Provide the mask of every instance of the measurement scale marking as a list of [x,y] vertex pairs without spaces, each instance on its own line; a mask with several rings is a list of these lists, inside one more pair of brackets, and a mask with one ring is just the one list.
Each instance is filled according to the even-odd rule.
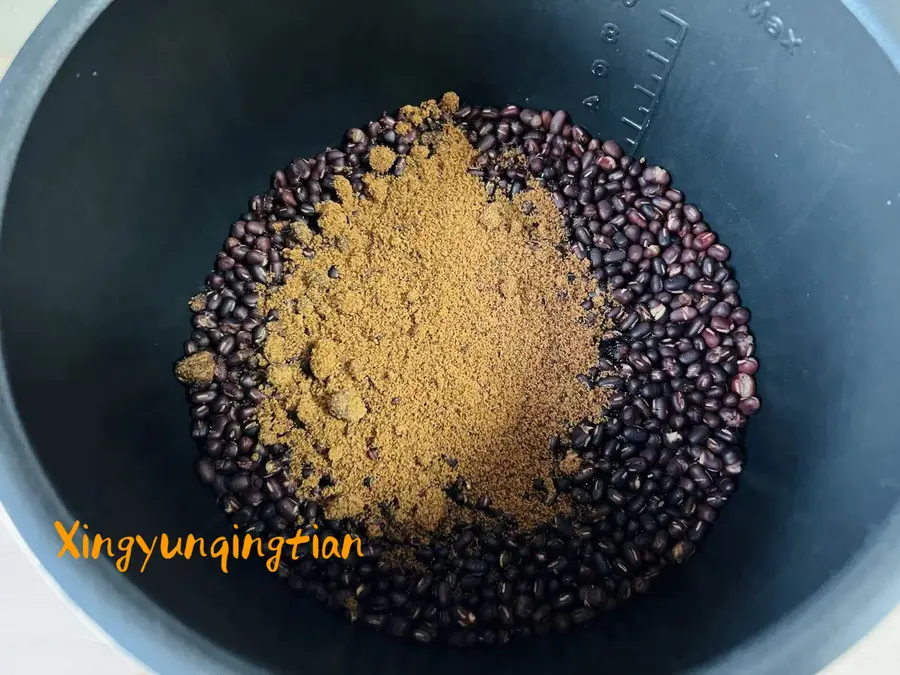
[[652,58],[664,64],[664,65],[668,65],[670,62],[668,59],[656,52],[648,49],[645,53]]
[[650,76],[658,83],[655,92],[639,84],[633,85],[635,90],[649,97],[652,101],[647,105],[639,106],[638,110],[642,116],[643,122],[639,124],[625,115],[621,121],[639,132],[634,138],[627,138],[626,141],[632,146],[631,154],[636,154],[638,148],[649,128],[662,97],[666,85],[683,46],[689,27],[688,23],[667,10],[661,10],[660,15],[665,19],[678,27],[678,37],[667,36],[664,40],[674,51],[669,58],[652,49],[647,49],[645,53],[649,57],[664,66],[662,74],[654,73]]

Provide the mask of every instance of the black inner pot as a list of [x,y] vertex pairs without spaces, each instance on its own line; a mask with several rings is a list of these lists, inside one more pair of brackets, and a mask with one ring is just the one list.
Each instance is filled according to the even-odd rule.
[[[900,152],[900,80],[889,59],[839,1],[797,0],[759,11],[742,0],[669,7],[652,0],[458,1],[452,3],[270,0],[118,0],[100,16],[59,70],[31,125],[15,167],[3,221],[0,263],[4,356],[17,408],[44,473],[71,514],[105,535],[219,535],[231,530],[210,492],[198,485],[183,391],[171,373],[189,329],[186,300],[197,291],[230,224],[279,165],[338,143],[343,132],[391,109],[454,89],[471,102],[569,109],[592,133],[624,142],[641,103],[632,85],[653,83],[648,48],[662,53],[676,25],[658,12],[671,9],[690,26],[638,153],[666,166],[730,247],[757,338],[763,411],[749,426],[749,461],[740,489],[698,555],[685,568],[668,571],[650,594],[568,636],[542,639],[485,652],[415,647],[353,627],[288,588],[254,562],[237,563],[226,577],[213,561],[152,561],[142,575],[134,564],[126,579],[180,623],[248,662],[276,671],[393,672],[415,667],[432,672],[547,672],[571,668],[664,673],[699,667],[750,648],[758,637],[778,630],[787,650],[815,651],[826,638],[802,642],[799,628],[775,628],[824,588],[825,608],[855,609],[833,579],[870,547],[900,497],[896,349],[900,191],[895,164]],[[793,651],[804,671],[822,665],[824,651],[808,658]],[[598,112],[581,105],[589,95],[598,95]],[[789,28],[802,46],[783,45]],[[115,598],[123,583],[101,586]]]

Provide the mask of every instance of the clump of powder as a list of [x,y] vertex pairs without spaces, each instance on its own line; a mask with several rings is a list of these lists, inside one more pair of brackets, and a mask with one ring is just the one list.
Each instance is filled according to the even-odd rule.
[[[283,286],[271,287],[262,300],[264,310],[278,310],[280,319],[270,324],[264,352],[268,365],[264,399],[259,406],[260,441],[289,447],[299,496],[321,502],[329,518],[353,517],[374,525],[384,521],[407,532],[428,532],[447,522],[451,503],[444,490],[462,475],[472,496],[489,496],[493,507],[530,526],[553,517],[554,511],[533,487],[538,478],[551,485],[557,462],[548,446],[549,439],[584,419],[598,419],[605,406],[604,390],[590,388],[575,379],[595,365],[603,316],[580,307],[586,298],[602,301],[595,284],[572,257],[559,252],[563,220],[545,190],[533,186],[512,200],[490,201],[483,183],[467,173],[476,153],[459,129],[449,124],[413,146],[401,177],[366,175],[364,196],[355,196],[343,176],[334,180],[341,201],[318,205],[319,235],[301,223],[292,228],[297,246],[284,252],[290,271]],[[413,124],[437,118],[448,105],[430,102],[400,113]]]
[[178,380],[185,384],[207,386],[213,382],[215,371],[215,360],[212,353],[204,351],[188,356],[177,363],[175,367],[175,374]]
[[189,308],[195,312],[200,312],[206,309],[206,293],[201,293],[192,297],[189,303]]
[[389,148],[385,146],[375,146],[370,153],[369,163],[373,170],[379,173],[386,173],[391,169],[396,159],[396,154]]

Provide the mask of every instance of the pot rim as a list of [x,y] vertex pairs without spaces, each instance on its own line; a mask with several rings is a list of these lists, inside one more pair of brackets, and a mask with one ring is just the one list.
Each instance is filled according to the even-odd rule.
[[[0,359],[0,499],[20,535],[67,599],[81,609],[96,627],[127,652],[154,671],[164,673],[216,672],[221,673],[260,673],[264,672],[198,634],[155,604],[109,564],[77,565],[57,558],[59,541],[51,524],[57,520],[72,522],[72,516],[59,498],[39,464],[15,407],[4,362]],[[900,603],[900,575],[896,575],[896,562],[900,557],[900,506],[896,507],[880,530],[836,576],[788,615],[745,640],[733,650],[696,668],[699,673],[757,672],[762,673],[815,672],[827,666],[866,635]],[[20,51],[0,83],[0,232],[8,190],[19,152],[32,119],[48,87],[72,49],[112,0],[58,0]],[[900,71],[900,6],[893,0],[841,0],[872,36],[896,67]]]

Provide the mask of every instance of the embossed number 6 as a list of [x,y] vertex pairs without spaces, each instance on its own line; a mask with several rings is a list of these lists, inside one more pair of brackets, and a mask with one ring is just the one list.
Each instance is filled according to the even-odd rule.
[[592,67],[592,72],[595,76],[600,77],[607,77],[609,70],[610,66],[608,62],[602,59],[598,59],[593,62]]

